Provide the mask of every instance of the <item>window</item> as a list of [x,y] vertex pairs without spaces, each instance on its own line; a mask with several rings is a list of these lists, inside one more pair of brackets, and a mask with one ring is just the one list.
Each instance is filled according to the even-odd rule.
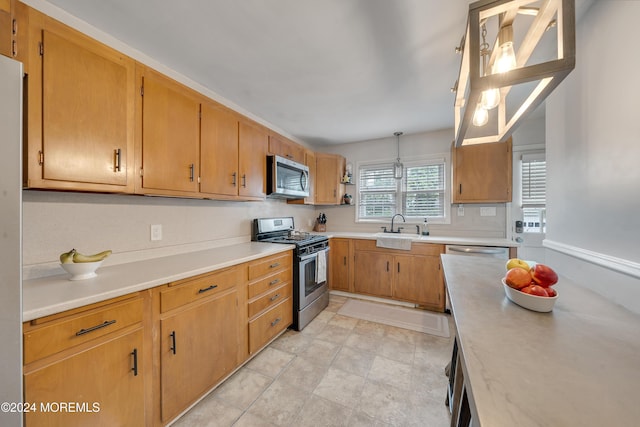
[[449,198],[447,192],[446,159],[435,159],[409,162],[404,164],[403,179],[399,180],[394,179],[393,175],[394,169],[392,163],[380,164],[360,164],[358,181],[357,220],[362,221],[389,220],[395,213],[402,213],[409,222],[412,218],[416,222],[420,222],[426,217],[433,222],[444,222],[447,217]]
[[544,233],[546,230],[546,163],[544,153],[537,153],[533,154],[523,154],[521,164],[521,174],[522,182],[521,187],[523,219],[523,224],[524,232],[537,233]]

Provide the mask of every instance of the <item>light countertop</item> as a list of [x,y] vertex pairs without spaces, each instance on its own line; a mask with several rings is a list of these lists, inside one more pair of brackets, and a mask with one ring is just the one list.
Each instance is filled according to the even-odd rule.
[[194,252],[161,257],[128,263],[102,267],[97,270],[97,277],[85,280],[73,281],[68,280],[69,274],[64,274],[23,281],[23,321],[26,321],[143,290],[178,280],[228,267],[294,249],[293,245],[249,242]]
[[552,313],[533,312],[516,305],[506,298],[500,279],[505,275],[504,261],[489,258],[442,255],[445,278],[465,367],[465,380],[478,415],[474,425],[495,427],[508,426],[636,426],[640,415],[640,406],[637,402],[637,390],[640,383],[640,316],[563,277],[555,286],[559,296]]
[[383,234],[379,233],[351,232],[326,232],[322,233],[315,233],[328,236],[329,238],[333,237],[338,238],[367,239],[375,240],[378,236],[411,238],[416,243],[427,243],[457,245],[486,246],[507,247],[516,247],[520,245],[516,242],[503,238],[479,237],[464,237],[442,236],[424,236],[415,234],[407,233],[398,234],[390,233]]

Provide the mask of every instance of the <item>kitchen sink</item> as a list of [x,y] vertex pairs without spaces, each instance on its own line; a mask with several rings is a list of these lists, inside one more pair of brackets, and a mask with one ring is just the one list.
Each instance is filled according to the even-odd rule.
[[376,246],[390,249],[411,250],[412,242],[420,237],[417,235],[414,236],[390,233],[376,233]]

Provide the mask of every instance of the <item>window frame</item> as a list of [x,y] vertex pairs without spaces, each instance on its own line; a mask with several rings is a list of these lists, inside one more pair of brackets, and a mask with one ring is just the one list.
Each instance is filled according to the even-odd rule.
[[[451,186],[450,153],[437,153],[432,155],[420,156],[416,156],[409,160],[400,159],[404,166],[403,177],[396,185],[395,198],[395,212],[404,214],[404,198],[406,193],[406,168],[423,166],[442,163],[444,168],[443,173],[444,194],[443,203],[444,207],[443,212],[444,217],[428,217],[429,224],[451,224]],[[361,169],[379,166],[386,166],[393,168],[396,159],[384,159],[378,160],[360,161],[356,162],[356,169],[354,174],[356,187],[354,192],[355,206],[355,222],[366,224],[387,224],[391,220],[391,216],[387,217],[369,218],[360,218],[360,173]],[[406,224],[423,224],[424,216],[418,217],[407,217]]]

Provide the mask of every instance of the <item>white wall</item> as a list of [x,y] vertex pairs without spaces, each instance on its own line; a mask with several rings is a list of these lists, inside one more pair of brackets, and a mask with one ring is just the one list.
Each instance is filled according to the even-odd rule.
[[640,66],[640,52],[637,45],[640,35],[637,19],[640,15],[640,2],[632,1],[594,2],[581,20],[577,30],[577,67],[547,100],[546,128],[548,177],[548,203],[547,262],[584,285],[635,311],[640,312],[640,170],[637,163],[640,158],[640,82],[636,76]]
[[[282,216],[293,216],[296,228],[309,231],[316,216],[314,208],[310,206],[289,205],[280,200],[269,200],[262,202],[227,202],[127,195],[32,191],[23,191],[23,253],[26,279],[54,273],[62,274],[58,259],[59,254],[74,248],[83,253],[91,254],[107,249],[113,250],[114,254],[106,260],[106,264],[128,262],[153,256],[165,255],[233,243],[249,241],[251,234],[251,219],[259,217]],[[163,239],[159,241],[150,241],[150,228],[152,224],[162,224]]]
[[[496,237],[501,238],[506,237],[506,228],[507,212],[505,203],[496,204],[464,204],[464,216],[458,216],[457,205],[453,205],[450,212],[451,220],[450,224],[430,224],[431,235],[450,236]],[[382,160],[395,161],[397,154],[397,141],[390,131],[391,137],[322,148],[326,151],[343,155],[348,163],[352,163],[355,171],[357,162]],[[449,156],[453,137],[453,129],[409,135],[400,136],[400,153],[401,161],[407,161],[417,157],[433,155]],[[377,223],[356,223],[356,206],[341,206],[339,207],[319,207],[328,217],[327,227],[328,231],[347,231],[378,232],[383,225],[389,226],[388,221]],[[539,144],[544,142],[544,118],[539,116],[526,122],[514,133],[513,140],[515,145]],[[496,206],[496,217],[480,216],[480,208],[486,206]],[[346,186],[346,193],[356,193],[356,186]],[[414,232],[415,226],[407,225],[404,232]],[[352,194],[355,203],[356,194]]]

